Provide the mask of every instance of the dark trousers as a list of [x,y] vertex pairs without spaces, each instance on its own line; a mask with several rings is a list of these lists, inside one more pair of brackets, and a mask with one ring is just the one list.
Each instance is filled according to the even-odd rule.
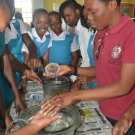
[[[135,135],[135,124],[133,124],[130,128],[126,134],[127,135]],[[116,120],[106,117],[107,119],[112,125],[114,127],[117,122]]]

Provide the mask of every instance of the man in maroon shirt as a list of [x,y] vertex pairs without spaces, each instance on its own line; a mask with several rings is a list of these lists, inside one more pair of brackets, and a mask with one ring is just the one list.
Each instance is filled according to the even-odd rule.
[[[58,75],[61,75],[67,73],[78,73],[79,76],[95,77],[96,75],[98,87],[93,90],[82,91],[78,91],[70,92],[58,95],[54,97],[48,101],[42,106],[43,110],[47,110],[47,112],[54,108],[56,111],[77,101],[88,100],[99,100],[99,106],[102,112],[107,118],[111,123],[114,126],[126,110],[132,103],[135,99],[135,52],[134,54],[135,48],[135,25],[127,16],[122,14],[120,8],[120,0],[84,0],[84,5],[88,12],[88,19],[90,22],[92,28],[98,31],[95,37],[94,44],[94,53],[93,53],[95,61],[95,67],[83,68],[77,67],[79,68],[74,67],[60,66],[60,71]],[[135,125],[134,123],[127,133],[127,135],[135,135]]]

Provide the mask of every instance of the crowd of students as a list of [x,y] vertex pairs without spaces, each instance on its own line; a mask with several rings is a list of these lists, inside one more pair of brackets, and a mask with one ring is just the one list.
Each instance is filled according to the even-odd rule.
[[[60,6],[59,13],[55,11],[48,13],[47,10],[39,8],[34,11],[32,23],[33,27],[28,30],[26,28],[23,21],[19,19],[12,19],[15,13],[14,0],[0,0],[0,69],[0,112],[3,122],[3,127],[0,128],[1,130],[7,127],[12,120],[5,108],[9,108],[12,102],[15,101],[16,111],[18,115],[20,110],[24,110],[25,106],[22,100],[18,87],[22,81],[22,88],[24,93],[26,93],[26,80],[32,80],[40,84],[41,80],[34,71],[43,64],[43,68],[50,62],[58,63],[60,65],[60,71],[58,75],[62,75],[70,73],[77,76],[76,80],[72,83],[71,88],[76,91],[66,93],[55,96],[43,104],[40,112],[37,113],[29,125],[21,129],[9,134],[22,134],[26,133],[30,135],[34,134],[44,127],[48,125],[55,120],[62,117],[55,115],[58,110],[71,104],[77,101],[86,100],[99,100],[99,106],[102,112],[114,127],[112,134],[115,135],[133,135],[135,132],[135,125],[132,123],[135,117],[134,101],[135,99],[134,93],[135,93],[134,85],[135,61],[134,47],[135,41],[134,37],[135,35],[135,24],[128,19],[127,15],[121,13],[120,8],[120,0],[84,0],[84,6],[79,5],[75,0],[64,1]],[[75,27],[75,33],[70,33],[66,30],[62,28],[62,18],[63,18],[66,24],[71,27]],[[88,84],[88,91],[79,91],[81,84]],[[50,112],[54,108],[54,115],[46,118],[46,114]],[[79,49],[82,57],[81,65],[78,66],[79,58]],[[57,75],[49,75],[44,73],[45,76],[50,77],[54,77]],[[42,117],[41,113],[45,114],[45,117]]]

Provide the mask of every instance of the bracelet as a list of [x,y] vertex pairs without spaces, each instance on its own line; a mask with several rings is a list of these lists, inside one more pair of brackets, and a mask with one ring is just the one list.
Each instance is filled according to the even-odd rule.
[[74,67],[74,72],[70,74],[73,75],[77,76],[78,74],[77,70],[77,66],[71,66]]

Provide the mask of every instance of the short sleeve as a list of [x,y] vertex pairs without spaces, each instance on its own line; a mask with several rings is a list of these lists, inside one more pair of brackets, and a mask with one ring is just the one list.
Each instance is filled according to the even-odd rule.
[[29,54],[29,51],[26,45],[23,43],[21,50],[22,53],[25,52]]
[[52,45],[52,40],[51,38],[48,46],[49,49]]
[[50,41],[48,47],[49,49],[52,45],[52,33],[50,31]]
[[8,28],[6,28],[5,31],[5,44],[8,44],[10,41],[11,40],[9,30],[8,32]]
[[122,55],[122,63],[135,63],[135,31],[132,31],[132,34],[130,31],[130,35],[126,38],[124,48]]

